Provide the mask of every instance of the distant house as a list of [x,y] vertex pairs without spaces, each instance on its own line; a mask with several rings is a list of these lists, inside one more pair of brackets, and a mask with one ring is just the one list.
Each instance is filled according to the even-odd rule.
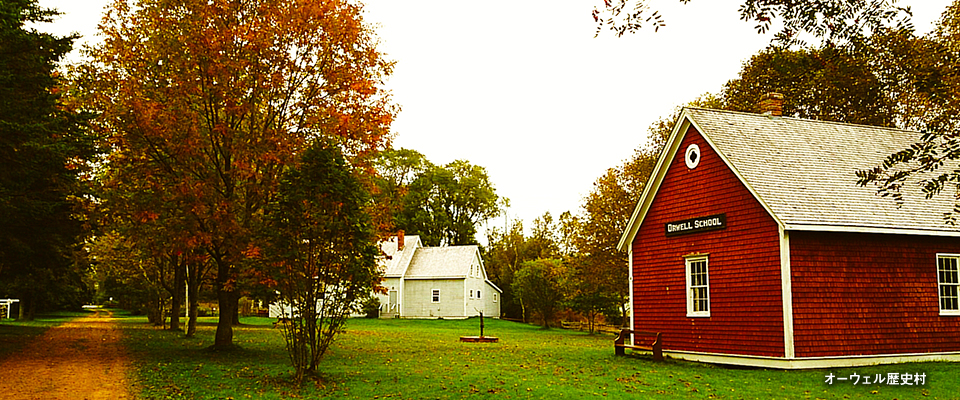
[[953,209],[953,192],[929,199],[906,192],[903,206],[876,194],[876,187],[857,187],[855,171],[878,165],[887,155],[908,147],[920,134],[893,129],[783,117],[774,112],[768,115],[685,108],[675,127],[621,239],[620,250],[629,252],[631,315],[632,329],[662,332],[663,353],[671,357],[708,362],[780,368],[817,368],[928,360],[960,360],[960,227],[943,224],[943,211]]
[[402,233],[380,244],[384,255],[381,261],[385,278],[382,284],[388,291],[388,295],[377,295],[381,302],[381,318],[399,317],[404,318],[465,318],[478,315],[482,311],[485,317],[499,317],[502,291],[488,279],[477,245],[433,247],[424,247],[418,235],[406,235]]

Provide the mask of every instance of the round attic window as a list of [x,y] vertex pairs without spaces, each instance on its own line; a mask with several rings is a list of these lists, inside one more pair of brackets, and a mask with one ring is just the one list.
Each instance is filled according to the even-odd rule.
[[700,161],[701,157],[699,146],[696,144],[690,144],[687,148],[684,157],[686,165],[689,169],[693,169],[697,167]]

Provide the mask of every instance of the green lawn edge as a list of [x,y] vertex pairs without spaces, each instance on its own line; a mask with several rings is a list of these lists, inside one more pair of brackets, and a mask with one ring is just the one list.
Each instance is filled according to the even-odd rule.
[[[240,319],[244,325],[235,327],[235,342],[242,350],[224,353],[205,350],[212,343],[216,318],[201,318],[196,338],[184,338],[182,333],[151,327],[142,316],[121,319],[126,343],[134,360],[140,399],[190,398],[195,399],[384,398],[418,399],[501,398],[582,398],[587,397],[696,399],[960,399],[960,363],[932,362],[814,370],[787,371],[751,368],[735,368],[673,360],[657,363],[646,354],[615,357],[612,334],[589,335],[581,332],[558,329],[544,330],[528,324],[486,319],[486,335],[500,337],[500,343],[461,343],[458,336],[478,334],[478,320],[389,320],[351,319],[322,362],[320,375],[298,388],[290,382],[291,371],[279,331],[272,327],[272,319],[252,317]],[[828,373],[838,377],[887,375],[891,373],[925,373],[923,386],[863,385],[845,381],[825,382]]]

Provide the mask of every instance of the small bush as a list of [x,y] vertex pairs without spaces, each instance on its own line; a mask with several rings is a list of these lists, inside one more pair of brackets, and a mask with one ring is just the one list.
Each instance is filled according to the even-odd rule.
[[381,305],[379,298],[375,297],[371,297],[363,302],[362,307],[362,311],[365,315],[366,318],[379,318],[380,307]]

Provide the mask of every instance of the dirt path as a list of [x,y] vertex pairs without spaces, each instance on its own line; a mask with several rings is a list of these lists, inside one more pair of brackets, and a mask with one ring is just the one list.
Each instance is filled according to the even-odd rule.
[[122,332],[108,311],[97,310],[95,314],[77,319],[50,329],[25,347],[20,353],[13,355],[0,364],[0,396],[4,399],[133,399],[127,391],[129,362],[120,342]]

